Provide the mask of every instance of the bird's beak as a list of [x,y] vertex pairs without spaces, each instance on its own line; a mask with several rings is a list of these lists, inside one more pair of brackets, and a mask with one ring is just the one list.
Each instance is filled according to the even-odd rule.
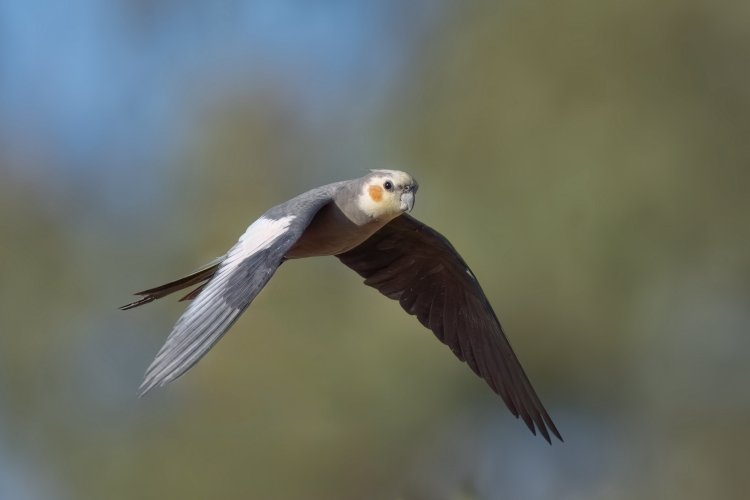
[[415,200],[415,195],[414,190],[407,190],[402,193],[401,198],[401,207],[402,211],[406,211],[411,212],[413,208]]

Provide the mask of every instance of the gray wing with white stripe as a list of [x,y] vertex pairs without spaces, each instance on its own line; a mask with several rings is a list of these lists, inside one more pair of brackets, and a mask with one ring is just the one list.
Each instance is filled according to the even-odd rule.
[[284,255],[303,233],[317,212],[330,201],[335,185],[330,185],[310,191],[270,210],[251,225],[221,263],[215,274],[179,319],[166,341],[147,370],[138,395],[142,396],[154,387],[162,386],[182,375],[203,357],[220,339],[247,308],[273,275],[284,259]]

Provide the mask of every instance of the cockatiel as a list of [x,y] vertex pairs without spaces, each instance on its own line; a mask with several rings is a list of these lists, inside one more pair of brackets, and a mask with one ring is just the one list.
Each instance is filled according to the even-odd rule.
[[121,308],[130,309],[198,284],[182,300],[193,300],[178,321],[147,371],[140,389],[142,395],[179,377],[201,359],[230,328],[286,260],[318,256],[334,256],[365,279],[364,283],[400,303],[401,307],[428,328],[497,393],[516,417],[520,416],[534,435],[537,429],[549,443],[551,433],[562,441],[561,436],[539,399],[512,349],[492,308],[473,273],[448,240],[434,230],[407,214],[413,207],[418,184],[410,174],[393,170],[374,170],[363,177],[315,188],[272,208],[251,224],[227,254],[197,272],[167,284],[136,293],[143,298]]

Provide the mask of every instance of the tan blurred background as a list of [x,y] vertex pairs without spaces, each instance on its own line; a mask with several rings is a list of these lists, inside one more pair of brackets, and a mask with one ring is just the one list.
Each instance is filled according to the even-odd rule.
[[[750,307],[750,2],[666,1],[347,2],[47,1],[8,0],[0,8],[0,499],[252,498],[257,499],[664,499],[747,498],[750,436]],[[510,415],[497,397],[425,329],[332,258],[285,265],[229,335],[188,376],[140,401],[135,396],[142,374],[184,306],[168,299],[128,313],[116,310],[137,290],[172,279],[223,253],[261,212],[304,190],[387,165],[409,171],[421,182],[415,215],[451,238],[482,282],[535,386],[567,441],[549,446]]]

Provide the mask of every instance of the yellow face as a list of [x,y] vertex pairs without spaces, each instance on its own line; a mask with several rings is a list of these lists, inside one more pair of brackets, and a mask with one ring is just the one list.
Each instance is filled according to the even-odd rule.
[[393,170],[376,170],[367,176],[358,200],[359,208],[370,217],[377,220],[389,220],[398,216],[412,208],[417,187],[416,181],[407,173]]

